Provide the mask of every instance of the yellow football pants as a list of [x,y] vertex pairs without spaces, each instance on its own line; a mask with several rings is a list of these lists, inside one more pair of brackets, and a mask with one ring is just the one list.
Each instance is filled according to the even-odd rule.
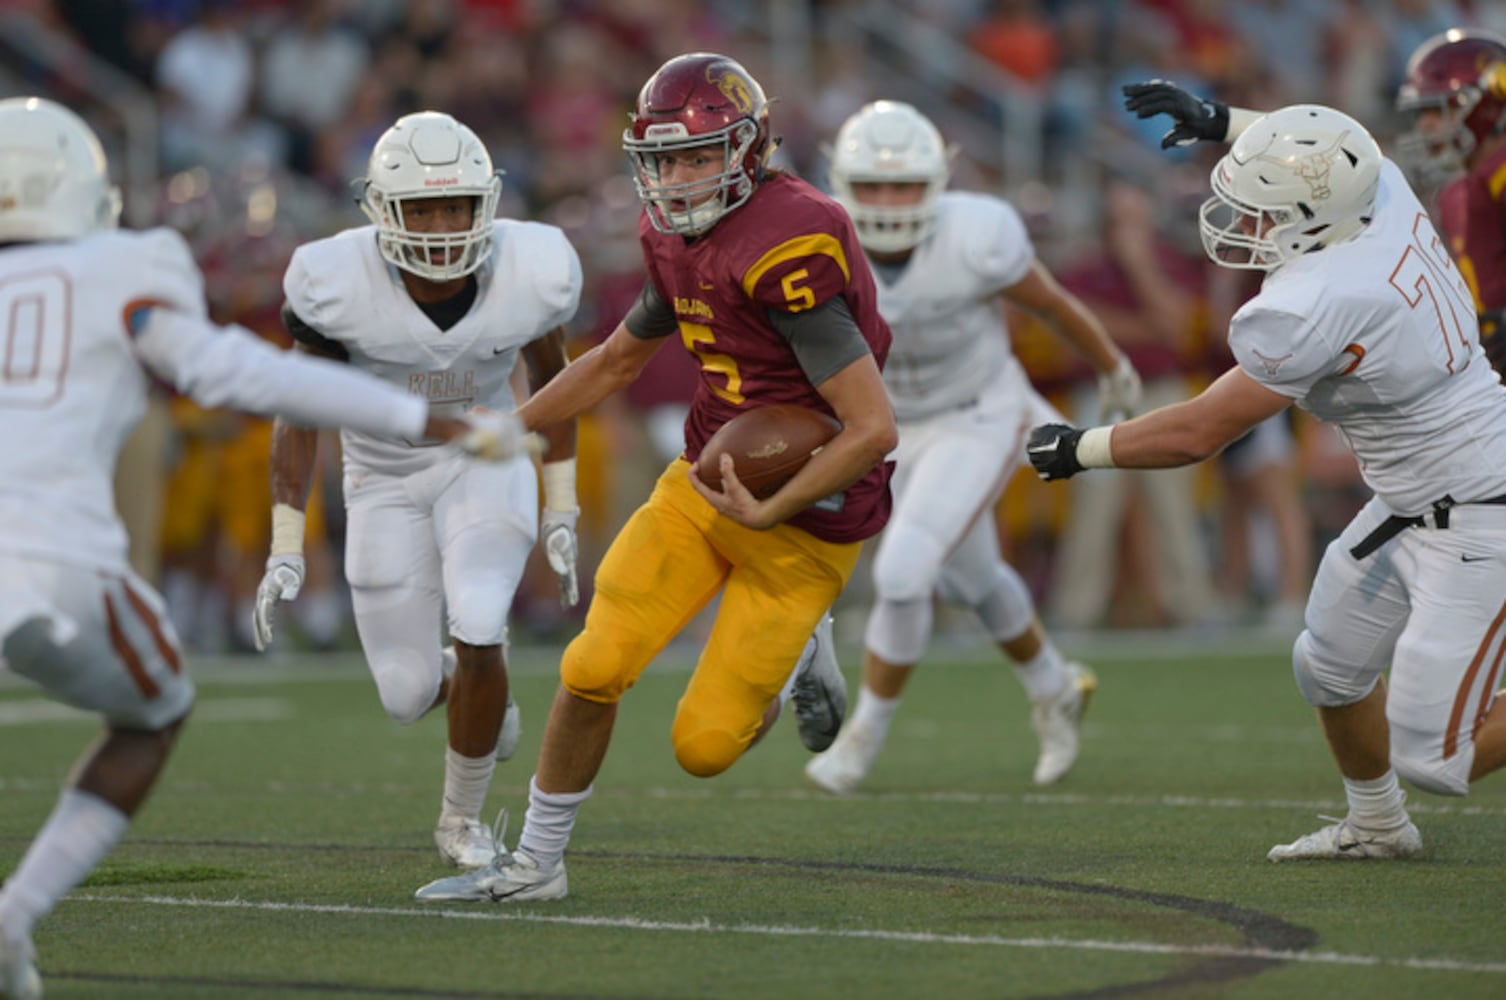
[[566,649],[561,666],[562,685],[578,697],[600,703],[614,703],[633,685],[652,659],[720,590],[722,597],[711,633],[677,709],[671,735],[677,762],[690,774],[707,778],[729,768],[750,744],[770,703],[779,695],[815,625],[840,594],[857,562],[862,543],[827,543],[802,530],[785,525],[757,532],[719,515],[688,483],[686,461],[677,459],[662,474],[649,500],[634,513],[612,544],[597,572],[595,594],[582,632]]

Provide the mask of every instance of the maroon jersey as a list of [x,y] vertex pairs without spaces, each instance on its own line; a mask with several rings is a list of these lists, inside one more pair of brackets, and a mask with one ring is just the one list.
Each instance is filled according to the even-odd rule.
[[[743,206],[721,219],[710,232],[694,241],[655,231],[644,216],[639,226],[646,267],[659,295],[676,312],[682,344],[699,360],[699,380],[686,424],[686,458],[694,463],[708,438],[725,422],[750,409],[775,404],[796,404],[831,414],[832,410],[808,379],[786,339],[769,323],[768,310],[801,312],[841,295],[881,369],[887,357],[892,334],[878,311],[874,280],[847,213],[834,201],[797,177],[776,173],[765,180]],[[871,537],[882,528],[890,512],[889,463],[880,463],[840,496],[827,499],[791,518],[788,523],[830,542],[851,542]]]
[[1439,192],[1437,203],[1437,222],[1449,244],[1450,250],[1475,295],[1477,310],[1483,312],[1506,308],[1506,144],[1475,164],[1467,174],[1452,181]]

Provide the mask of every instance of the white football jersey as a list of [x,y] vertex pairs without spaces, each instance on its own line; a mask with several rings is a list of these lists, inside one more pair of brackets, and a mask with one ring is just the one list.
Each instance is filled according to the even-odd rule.
[[884,375],[899,420],[918,418],[971,403],[1015,361],[998,293],[1026,277],[1036,254],[1021,218],[1011,205],[993,196],[949,190],[938,199],[936,227],[916,249],[892,285],[878,275],[878,305],[894,336]]
[[[423,403],[340,366],[291,355],[239,328],[216,328],[207,320],[201,276],[182,237],[169,229],[142,232],[110,231],[69,242],[17,244],[0,249],[0,432],[0,549],[114,571],[126,569],[127,538],[113,503],[113,472],[122,443],[145,409],[149,382],[143,366],[206,406],[229,405],[255,413],[283,412],[308,422],[333,423],[345,420],[390,433],[421,433],[427,414]],[[128,328],[127,316],[150,303],[150,320]]]
[[1459,503],[1506,495],[1506,390],[1482,353],[1472,295],[1422,206],[1392,161],[1383,163],[1375,215],[1360,237],[1297,259],[1269,274],[1259,293],[1233,316],[1228,341],[1244,373],[1340,429],[1359,461],[1366,484],[1396,513],[1415,516],[1446,496]]
[[[291,311],[321,335],[337,342],[349,352],[350,363],[427,400],[435,415],[457,416],[478,406],[499,412],[510,412],[515,405],[510,379],[520,348],[571,319],[581,295],[582,271],[576,252],[560,229],[540,223],[501,219],[495,221],[493,250],[487,262],[475,272],[478,281],[477,296],[466,316],[442,332],[412,300],[396,268],[381,258],[374,226],[355,228],[298,248],[284,277],[284,291]],[[345,469],[405,476],[428,466],[440,458],[440,451],[419,438],[376,436],[347,429],[342,435]]]

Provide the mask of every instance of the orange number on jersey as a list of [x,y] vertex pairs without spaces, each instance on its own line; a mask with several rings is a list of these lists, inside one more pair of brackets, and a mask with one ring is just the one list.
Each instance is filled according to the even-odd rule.
[[71,323],[69,310],[70,286],[66,276],[58,272],[35,272],[0,282],[0,406],[40,409],[51,406],[60,396],[67,369],[71,338]]
[[798,312],[813,307],[816,303],[814,292],[808,287],[797,286],[796,282],[809,278],[809,271],[803,268],[792,271],[781,280],[781,287],[788,301],[791,305],[790,312]]
[[713,392],[734,405],[739,405],[746,400],[740,391],[742,379],[735,360],[727,355],[702,350],[701,346],[709,347],[715,343],[715,337],[711,329],[704,325],[681,321],[679,325],[683,344],[700,360],[703,370],[722,376],[725,380],[724,386],[713,381],[708,383]]
[[[1412,309],[1418,308],[1426,298],[1436,317],[1437,325],[1447,353],[1446,367],[1449,374],[1455,374],[1467,365],[1472,348],[1465,317],[1474,318],[1467,287],[1463,287],[1454,264],[1426,216],[1418,215],[1413,226],[1413,241],[1406,249],[1390,276],[1390,282]],[[1457,358],[1455,351],[1456,341],[1459,348]]]

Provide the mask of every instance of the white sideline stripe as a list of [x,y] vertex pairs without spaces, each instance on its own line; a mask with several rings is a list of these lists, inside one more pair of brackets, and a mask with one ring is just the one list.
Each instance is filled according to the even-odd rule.
[[783,925],[718,924],[705,917],[695,921],[664,921],[633,917],[551,916],[525,912],[458,910],[429,910],[409,908],[201,899],[159,896],[127,897],[72,894],[70,900],[212,909],[224,909],[364,916],[384,916],[514,922],[679,933],[716,933],[776,937],[832,938],[927,944],[983,946],[1262,959],[1311,964],[1383,967],[1506,974],[1506,962],[1477,962],[1455,959],[1398,958],[1330,952],[1300,952],[1221,945],[1188,945],[1138,941],[1110,941],[1039,937],[1014,938],[990,935],[968,935],[910,931],[849,929]]

